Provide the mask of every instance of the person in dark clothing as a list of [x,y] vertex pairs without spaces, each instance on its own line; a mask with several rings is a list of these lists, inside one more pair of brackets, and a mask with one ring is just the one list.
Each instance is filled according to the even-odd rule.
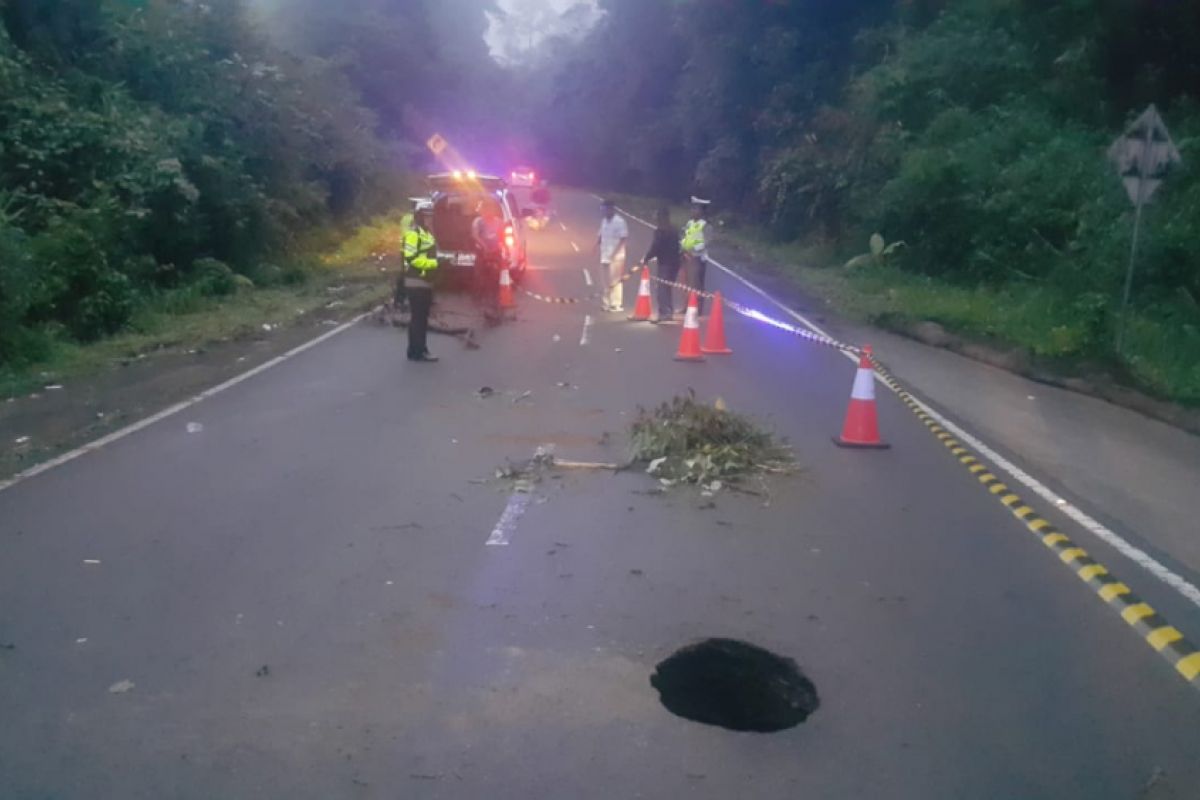
[[[652,244],[643,261],[647,263],[652,259],[657,259],[657,277],[662,281],[676,282],[681,266],[681,252],[679,231],[671,222],[669,208],[659,208],[656,217],[656,227]],[[673,298],[674,287],[660,282],[657,288],[657,313],[650,318],[652,323],[671,323],[674,315]]]

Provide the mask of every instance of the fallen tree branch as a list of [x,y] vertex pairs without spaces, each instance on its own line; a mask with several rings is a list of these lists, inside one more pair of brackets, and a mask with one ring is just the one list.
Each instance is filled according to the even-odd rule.
[[627,465],[623,465],[611,463],[593,462],[569,461],[554,459],[553,466],[565,469],[596,470],[603,470],[620,471],[629,467]]

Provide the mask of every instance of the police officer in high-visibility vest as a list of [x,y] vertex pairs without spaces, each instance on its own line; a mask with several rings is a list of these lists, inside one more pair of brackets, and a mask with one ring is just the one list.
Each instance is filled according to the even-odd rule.
[[432,215],[432,203],[424,202],[415,209],[413,224],[405,235],[403,252],[405,269],[404,278],[411,314],[408,330],[407,360],[418,362],[435,362],[439,360],[428,352],[426,340],[430,313],[433,301],[433,288],[430,274],[438,265],[435,239],[430,230]]
[[[414,210],[402,215],[399,228],[399,246],[402,254],[406,234],[412,229],[415,211],[418,206],[428,202],[428,198],[410,198]],[[397,310],[403,310],[407,308],[407,296],[405,288],[405,270],[402,262],[396,281],[393,306]]]
[[707,265],[707,254],[706,245],[707,223],[705,216],[711,201],[692,196],[692,215],[684,227],[680,243],[681,249],[687,261],[689,284],[700,292],[699,303],[699,311],[703,315],[705,299],[702,294],[704,290]]

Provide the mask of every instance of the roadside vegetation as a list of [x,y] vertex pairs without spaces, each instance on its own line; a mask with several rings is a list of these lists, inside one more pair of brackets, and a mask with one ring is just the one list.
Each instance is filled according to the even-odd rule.
[[[1200,406],[1200,67],[1189,54],[1200,36],[1200,8],[1188,3],[887,0],[840,4],[804,0],[729,11],[717,1],[683,5],[619,2],[584,43],[548,57],[541,92],[559,120],[544,133],[545,149],[566,156],[555,167],[566,180],[679,201],[694,192],[714,197],[728,237],[787,264],[802,285],[829,298],[842,310],[899,330],[928,319],[961,334],[1019,347],[1064,371],[1102,372],[1156,396]],[[1115,353],[1117,315],[1132,231],[1132,207],[1104,152],[1131,119],[1153,101],[1163,112],[1185,161],[1159,191],[1146,215],[1126,349]],[[862,258],[874,233],[903,244],[881,257]],[[604,89],[584,90],[597,72],[608,74]]]
[[379,242],[380,221],[352,233],[372,210],[391,207],[409,192],[369,112],[345,74],[324,60],[291,55],[263,38],[236,0],[201,3],[144,3],[86,0],[14,0],[0,4],[0,390],[10,393],[37,386],[43,372],[60,376],[164,347],[194,347],[281,323],[330,303],[337,307],[360,305],[387,292],[367,241]]

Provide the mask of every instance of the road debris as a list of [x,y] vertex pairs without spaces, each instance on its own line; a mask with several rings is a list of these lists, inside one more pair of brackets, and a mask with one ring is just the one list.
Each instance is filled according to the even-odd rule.
[[80,637],[75,640],[75,643],[78,645],[86,644],[88,641],[88,637]]
[[200,423],[196,422],[189,422],[186,426],[187,433],[192,434],[200,433],[204,430],[204,426]]
[[60,384],[52,384],[44,386],[44,389],[48,391],[55,391],[62,390],[64,387]]
[[135,687],[135,683],[130,680],[121,680],[111,685],[107,691],[112,694],[123,694],[132,691]]
[[16,647],[15,643],[5,642],[0,642],[0,650],[11,651],[15,651]]
[[618,471],[626,468],[625,465],[601,462],[589,462],[552,459],[552,466],[564,469],[603,470],[607,470]]
[[83,562],[84,565],[99,565],[103,562],[97,559],[84,559]]
[[489,386],[482,387],[476,392],[476,396],[482,399],[486,399],[491,397],[495,394],[495,390]]
[[24,435],[18,437],[13,441],[17,445],[22,445],[28,443],[30,440],[30,436]]
[[677,396],[652,411],[641,409],[631,426],[632,462],[646,464],[646,472],[657,477],[662,486],[669,487],[681,482],[701,485],[704,496],[712,496],[730,483],[751,475],[767,472],[788,472],[793,466],[789,449],[746,417],[719,406],[711,406],[698,402],[693,392],[685,396]]
[[261,678],[270,676],[270,666],[265,664],[255,671],[255,676]]

